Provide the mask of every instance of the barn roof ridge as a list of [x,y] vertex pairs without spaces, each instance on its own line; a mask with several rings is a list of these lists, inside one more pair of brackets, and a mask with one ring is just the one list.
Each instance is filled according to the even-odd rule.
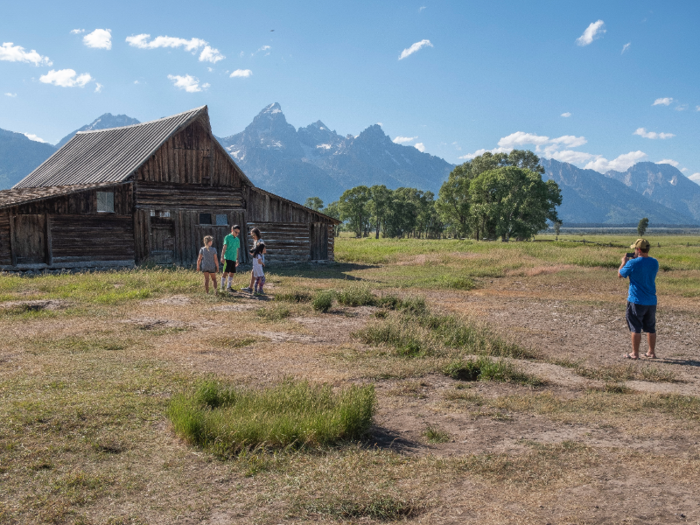
[[123,129],[149,125],[156,122],[178,117],[187,114],[194,112],[198,112],[205,109],[208,110],[207,104],[199,107],[176,114],[152,120],[145,122],[141,122],[137,124],[132,124],[125,126],[119,126],[115,127],[96,130],[85,130],[76,132],[76,134],[87,134],[108,132],[117,129]]

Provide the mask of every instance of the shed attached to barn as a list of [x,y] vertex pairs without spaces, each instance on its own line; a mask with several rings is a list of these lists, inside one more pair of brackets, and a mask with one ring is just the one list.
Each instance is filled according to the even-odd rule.
[[[0,269],[11,270],[88,267],[131,267],[145,262],[190,266],[194,264],[204,235],[212,235],[218,252],[232,224],[239,224],[245,233],[252,227],[259,228],[266,243],[268,263],[333,261],[333,228],[339,221],[254,186],[212,134],[207,106],[187,112],[143,124],[97,131],[80,132],[46,161],[12,189],[0,191]],[[242,234],[241,262],[247,261],[251,238]]]

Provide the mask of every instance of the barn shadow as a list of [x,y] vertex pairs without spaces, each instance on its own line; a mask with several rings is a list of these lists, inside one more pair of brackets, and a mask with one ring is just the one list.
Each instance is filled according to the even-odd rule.
[[276,274],[287,277],[297,277],[319,279],[346,280],[351,281],[363,281],[364,279],[351,275],[350,272],[375,268],[377,266],[371,265],[348,263],[337,263],[327,265],[323,264],[317,265],[312,264],[300,265],[289,268],[284,268],[270,267],[269,271]]

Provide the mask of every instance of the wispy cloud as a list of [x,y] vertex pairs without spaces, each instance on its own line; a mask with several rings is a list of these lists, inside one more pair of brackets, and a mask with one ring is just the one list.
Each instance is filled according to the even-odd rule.
[[27,51],[21,46],[16,46],[11,42],[4,42],[0,48],[0,61],[20,62],[31,63],[37,66],[49,66],[53,65],[49,58],[41,55],[36,50]]
[[585,169],[591,169],[603,173],[613,170],[614,171],[624,171],[648,156],[643,151],[634,151],[619,156],[612,160],[608,160],[601,156],[595,160],[586,164]]
[[207,83],[201,85],[199,79],[190,75],[178,76],[180,75],[168,75],[168,79],[172,81],[175,87],[184,90],[189,93],[200,92],[211,86]]
[[598,20],[589,25],[584,32],[576,41],[577,45],[582,46],[586,46],[592,43],[596,39],[601,37],[606,31],[604,28],[604,20]]
[[78,75],[74,69],[64,69],[62,70],[50,70],[47,74],[40,76],[40,82],[50,84],[61,87],[83,87],[90,82],[94,80],[89,73],[85,73]]
[[27,138],[33,141],[39,142],[42,143],[46,143],[46,141],[34,134],[28,133],[23,133]]
[[696,172],[696,173],[689,175],[688,178],[689,179],[696,183],[700,185],[700,172]]
[[627,42],[629,43],[624,44],[622,49],[621,54],[624,54],[631,46],[631,42]]
[[425,152],[425,147],[423,143],[416,143],[414,146],[417,150],[421,152]]
[[690,105],[686,104],[681,104],[673,108],[677,111],[684,111],[688,109]]
[[185,39],[175,37],[163,36],[158,36],[150,41],[150,34],[139,34],[130,36],[126,38],[126,42],[131,46],[143,49],[172,48],[182,48],[186,51],[196,54],[200,50],[199,61],[215,63],[226,58],[218,50],[210,46],[205,40],[197,38]]
[[700,113],[700,105],[696,106],[696,111],[699,111]]
[[410,142],[412,142],[418,138],[419,137],[412,137],[398,136],[392,141],[397,144],[402,144]]
[[422,6],[419,8],[419,12],[421,12],[426,9],[426,6]]
[[649,139],[665,139],[674,137],[675,135],[671,133],[660,133],[648,131],[644,128],[638,128],[633,134]]
[[74,29],[70,31],[70,34],[81,34],[85,32],[85,29]]
[[653,106],[661,105],[668,106],[672,103],[674,99],[670,97],[666,97],[664,98],[657,98],[652,105]]
[[246,78],[252,76],[253,74],[252,70],[248,69],[237,69],[230,74],[230,78]]
[[93,48],[110,50],[112,46],[111,39],[111,29],[95,29],[94,31],[88,34],[83,37],[83,43],[88,47]]
[[399,57],[399,61],[415,53],[424,47],[434,47],[430,40],[425,39],[411,45],[410,47],[403,50]]
[[659,164],[666,164],[676,167],[679,165],[679,162],[671,159],[664,159],[656,163]]
[[561,114],[561,117],[567,118],[573,115],[569,112],[566,112]]
[[3,94],[8,97],[15,98],[18,96],[16,95],[18,94],[14,93],[7,92]]
[[96,83],[96,86],[94,91],[97,93],[100,93],[102,91],[103,85],[99,83]]

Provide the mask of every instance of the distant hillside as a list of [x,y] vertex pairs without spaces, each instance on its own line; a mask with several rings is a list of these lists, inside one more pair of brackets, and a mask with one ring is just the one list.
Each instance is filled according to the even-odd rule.
[[72,138],[78,131],[86,131],[99,130],[132,125],[141,123],[137,120],[126,115],[113,115],[110,113],[105,113],[90,123],[68,134],[56,144],[56,148],[60,148]]
[[648,217],[652,224],[694,224],[699,223],[691,214],[680,212],[653,201],[645,196],[612,177],[607,177],[595,171],[578,168],[572,164],[564,163],[551,159],[541,159],[541,163],[545,169],[545,179],[553,179],[561,188],[563,201],[558,210],[559,217],[565,224],[578,223],[613,224],[637,223],[642,217]]
[[680,213],[692,216],[695,223],[700,223],[700,186],[686,177],[676,168],[668,164],[657,164],[649,162],[639,162],[624,172],[609,171],[606,176],[617,180],[655,202],[663,205]]
[[219,139],[237,163],[254,183],[265,189],[301,203],[309,196],[320,196],[326,203],[336,200],[344,190],[359,185],[383,184],[392,189],[404,186],[437,192],[453,166],[442,159],[419,151],[411,146],[403,146],[393,143],[378,125],[370,126],[356,137],[349,135],[342,137],[319,121],[297,130],[287,122],[279,104],[275,103],[263,109],[242,133]]
[[52,145],[31,140],[23,134],[0,129],[0,190],[10,188],[41,164],[57,150]]

